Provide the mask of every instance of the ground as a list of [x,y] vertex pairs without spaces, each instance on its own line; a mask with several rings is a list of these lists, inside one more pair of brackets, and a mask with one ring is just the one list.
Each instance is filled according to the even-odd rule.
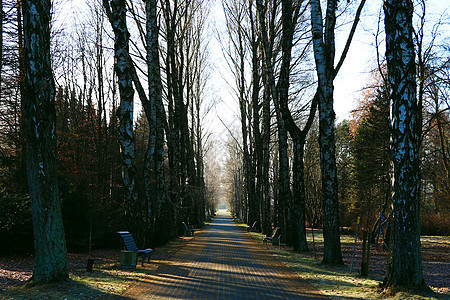
[[[147,264],[144,268],[140,267],[136,270],[121,270],[118,264],[119,250],[95,250],[92,255],[95,259],[95,265],[93,274],[84,272],[87,254],[69,254],[69,267],[71,280],[63,284],[51,285],[47,287],[28,289],[20,287],[32,276],[33,264],[33,259],[31,255],[26,256],[0,257],[0,299],[70,299],[123,298],[122,295],[144,277],[149,278],[158,262],[164,262],[172,257],[187,245],[192,238],[188,237],[177,240],[162,248],[158,248],[152,260],[156,263]],[[360,264],[361,241],[357,245],[352,274],[350,270],[354,246],[354,236],[342,235],[342,247],[345,266],[337,267],[324,266],[319,263],[323,249],[323,242],[320,231],[315,231],[315,251],[299,254],[286,247],[280,248],[260,245],[298,273],[301,277],[331,298],[339,298],[343,296],[352,299],[372,299],[389,296],[380,296],[380,290],[376,288],[384,275],[387,253],[382,247],[372,248],[370,260],[370,274],[368,278],[364,278],[358,275]],[[418,299],[450,299],[449,281],[450,271],[450,237],[422,237],[422,245],[424,274],[426,282],[436,294]],[[308,230],[308,239],[311,251],[313,250],[311,230]],[[255,233],[250,234],[255,240],[260,241],[262,235]],[[395,299],[402,299],[401,295]]]

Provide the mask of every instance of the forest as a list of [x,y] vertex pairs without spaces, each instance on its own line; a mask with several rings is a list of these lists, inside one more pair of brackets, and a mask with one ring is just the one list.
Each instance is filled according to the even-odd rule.
[[[325,245],[323,263],[341,264],[340,231],[355,232],[359,218],[362,231],[375,232],[382,224],[389,232],[386,238],[394,250],[410,244],[408,249],[391,253],[405,263],[404,251],[420,252],[420,235],[448,235],[450,202],[450,48],[448,32],[449,10],[429,17],[427,0],[402,1],[388,0],[371,12],[377,15],[378,23],[373,30],[373,50],[376,54],[367,83],[356,97],[357,103],[349,116],[336,122],[334,84],[342,65],[352,63],[348,53],[361,21],[374,6],[361,1],[233,0],[160,0],[87,0],[83,5],[60,1],[3,0],[1,4],[0,130],[0,241],[2,254],[33,253],[44,261],[51,255],[59,258],[60,269],[53,274],[35,273],[34,280],[50,281],[66,276],[65,252],[84,252],[91,248],[118,248],[116,232],[125,229],[133,233],[137,243],[143,247],[157,247],[184,233],[182,222],[198,228],[222,205],[250,226],[256,221],[258,231],[269,235],[274,227],[280,227],[286,244],[296,251],[308,251],[306,228],[323,228]],[[423,285],[420,256],[411,255],[415,263],[391,264],[385,284]],[[236,116],[213,115],[221,97],[236,109]],[[217,95],[212,82],[219,69],[227,86],[228,96]],[[212,47],[219,44],[221,66],[214,66]],[[218,9],[222,19],[214,23],[211,19]],[[54,239],[61,243],[49,250]],[[402,270],[414,277],[401,276]]]

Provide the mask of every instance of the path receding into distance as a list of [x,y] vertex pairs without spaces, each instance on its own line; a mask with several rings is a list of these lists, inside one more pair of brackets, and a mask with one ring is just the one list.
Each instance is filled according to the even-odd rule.
[[169,259],[159,266],[151,275],[148,280],[142,281],[127,291],[124,296],[135,299],[328,299],[313,287],[300,279],[297,274],[271,255],[256,241],[252,240],[246,232],[233,223],[227,212],[222,209],[212,223],[185,245]]

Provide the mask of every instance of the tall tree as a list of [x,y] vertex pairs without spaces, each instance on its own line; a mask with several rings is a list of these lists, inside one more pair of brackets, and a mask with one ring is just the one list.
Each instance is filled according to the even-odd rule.
[[[158,159],[154,159],[156,155],[155,151],[157,147],[159,151],[164,151],[163,147],[156,146],[157,140],[158,130],[156,126],[158,117],[157,107],[162,101],[162,86],[160,69],[159,50],[159,29],[157,23],[157,1],[150,0],[145,1],[146,23],[146,45],[148,76],[149,103],[146,106],[147,118],[149,125],[149,136],[148,147],[145,160],[145,165],[144,174],[145,180],[144,185],[147,202],[147,220],[150,233],[150,239],[153,240],[154,232],[154,219],[155,212],[153,209],[155,202],[157,207],[162,207],[161,199],[164,192],[159,184],[161,174],[155,172],[155,177],[157,177],[156,194],[151,189],[151,171],[154,161],[160,163]],[[157,142],[161,142],[159,138]],[[163,152],[162,157],[165,157]]]
[[294,155],[293,164],[293,205],[291,213],[292,217],[291,225],[293,228],[293,245],[295,250],[300,251],[305,251],[308,249],[306,241],[305,206],[305,201],[304,164],[304,148],[308,132],[312,125],[315,116],[317,105],[317,98],[315,95],[312,101],[307,121],[303,129],[297,126],[288,107],[289,93],[289,87],[292,51],[294,34],[296,25],[301,15],[302,2],[297,2],[294,6],[291,0],[284,0],[282,3],[282,41],[281,45],[282,51],[282,60],[278,85],[277,84],[280,108],[286,127],[290,134],[293,140],[293,151]]
[[308,249],[306,241],[305,208],[305,199],[304,166],[303,162],[304,156],[304,147],[306,140],[307,134],[312,124],[317,106],[317,97],[313,98],[308,118],[304,128],[300,129],[295,122],[288,106],[289,98],[290,74],[292,67],[292,51],[295,29],[298,21],[301,15],[302,1],[294,3],[289,0],[285,0],[281,2],[282,6],[281,20],[282,24],[281,53],[281,63],[278,83],[275,85],[275,79],[274,68],[271,61],[268,58],[272,56],[263,19],[263,9],[261,1],[257,1],[258,9],[260,12],[260,17],[265,62],[268,78],[268,90],[271,94],[275,104],[279,108],[285,126],[293,140],[293,150],[294,154],[293,165],[293,189],[292,206],[290,209],[291,220],[288,225],[292,228],[292,243],[296,251],[305,251]]
[[1,92],[2,75],[3,57],[3,15],[4,17],[3,10],[3,1],[0,1],[0,35],[1,33],[0,40],[0,94]]
[[390,250],[386,276],[384,280],[384,287],[418,287],[424,285],[424,280],[422,270],[422,260],[420,248],[420,169],[419,152],[421,132],[421,113],[416,98],[415,53],[412,34],[414,30],[412,25],[413,7],[413,0],[385,0],[384,5],[386,40],[386,51],[390,105],[390,148],[393,168],[391,173],[393,212]]
[[42,0],[38,1],[24,0],[23,5],[24,37],[25,80],[24,114],[26,118],[27,126],[28,156],[27,171],[33,219],[35,254],[35,267],[32,279],[33,283],[44,283],[68,279],[67,255],[58,189],[56,166],[56,134],[55,123],[56,119],[55,102],[55,85],[51,67],[50,50],[50,38],[51,4],[50,0]]
[[113,0],[110,2],[107,0],[103,0],[103,5],[105,9],[109,20],[114,32],[114,42],[115,60],[114,69],[117,74],[120,98],[120,105],[118,109],[119,125],[119,140],[121,148],[122,158],[122,167],[123,189],[125,201],[125,212],[129,230],[137,235],[138,242],[142,243],[142,230],[141,209],[138,197],[137,182],[137,170],[135,156],[135,145],[133,128],[134,96],[133,80],[134,68],[131,61],[129,51],[129,33],[127,28],[126,15],[125,0]]
[[248,102],[248,81],[246,77],[247,67],[246,60],[248,53],[248,46],[246,37],[247,31],[245,27],[247,9],[246,5],[239,1],[233,0],[234,1],[224,2],[223,7],[226,20],[227,31],[229,42],[229,47],[226,51],[226,57],[231,70],[235,75],[236,95],[238,100],[240,115],[243,159],[243,171],[245,186],[245,190],[244,197],[248,204],[247,209],[244,213],[244,220],[248,225],[252,225],[256,221],[260,222],[259,216],[256,212],[254,167],[252,161],[251,152],[251,138],[252,126],[247,122],[251,122],[252,111]]
[[[256,2],[259,18],[259,23],[261,30],[263,57],[265,67],[266,85],[265,87],[273,102],[275,107],[278,135],[279,175],[278,182],[279,194],[277,206],[278,216],[277,225],[282,227],[282,231],[286,239],[286,243],[291,246],[293,237],[291,227],[292,223],[290,219],[292,206],[292,196],[290,188],[290,176],[289,168],[287,131],[285,121],[282,116],[279,99],[280,95],[275,82],[275,73],[274,69],[275,61],[275,57],[273,43],[275,32],[275,18],[277,13],[278,5],[275,1],[269,12],[271,16],[270,22],[266,21],[267,7],[260,0]],[[290,51],[289,53],[289,63],[290,61]],[[286,38],[285,34],[282,38]],[[266,22],[269,24],[266,27]],[[290,36],[291,40],[292,43],[292,36]],[[288,79],[288,72],[286,74]]]
[[[150,127],[149,147],[147,151],[145,176],[148,176],[147,181],[145,186],[149,210],[147,216],[152,233],[152,237],[157,234],[156,242],[163,243],[168,239],[169,233],[167,229],[168,213],[166,191],[165,181],[164,152],[164,139],[165,115],[162,97],[162,87],[160,63],[159,50],[159,28],[157,18],[157,0],[148,0],[146,3],[146,36],[148,77],[149,93],[149,99],[146,110],[147,117]],[[156,193],[152,193],[150,189],[149,174],[153,162],[156,185],[155,184]],[[150,210],[153,205],[154,211]]]
[[335,77],[343,63],[349,48],[358,23],[360,14],[366,0],[361,1],[355,16],[354,21],[347,40],[342,54],[336,66],[334,65],[335,57],[335,37],[336,15],[338,0],[327,0],[326,4],[325,23],[323,23],[321,1],[319,0],[310,0],[311,16],[311,21],[314,55],[318,80],[319,135],[322,181],[323,205],[324,218],[323,220],[324,252],[323,263],[343,264],[340,243],[339,220],[338,187],[336,162],[335,131],[335,115],[333,107],[334,100],[333,95],[334,87],[333,83]]

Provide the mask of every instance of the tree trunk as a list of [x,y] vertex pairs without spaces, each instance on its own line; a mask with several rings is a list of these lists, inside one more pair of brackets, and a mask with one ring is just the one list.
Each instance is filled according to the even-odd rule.
[[[18,64],[19,68],[18,81],[20,97],[21,101],[20,103],[21,107],[20,106],[21,111],[25,111],[25,100],[24,102],[25,96],[25,82],[25,69],[24,62],[25,58],[24,53],[24,45],[22,9],[23,1],[17,1],[17,21],[18,43]],[[22,115],[19,116],[19,136],[23,138],[21,138],[19,154],[19,170],[18,172],[19,178],[26,178],[27,160],[27,141],[25,137],[26,133],[26,121],[23,113]]]
[[420,248],[420,175],[419,144],[421,134],[420,111],[416,98],[415,54],[412,36],[413,30],[412,22],[413,10],[413,4],[411,0],[386,0],[384,4],[386,36],[386,53],[389,83],[390,87],[390,109],[391,153],[393,168],[391,175],[393,211],[390,250],[387,272],[384,282],[384,287],[400,287],[415,288],[425,285],[422,270],[422,260]]
[[[149,136],[148,147],[145,159],[144,180],[144,185],[147,204],[147,228],[149,233],[149,237],[152,243],[154,242],[154,221],[155,213],[153,210],[155,203],[158,208],[161,205],[156,204],[161,197],[161,193],[166,193],[158,187],[158,180],[162,175],[157,173],[162,171],[156,165],[155,155],[160,155],[155,153],[158,127],[157,126],[158,104],[162,102],[162,86],[160,70],[159,49],[159,44],[158,40],[159,34],[159,30],[157,22],[157,12],[156,1],[149,0],[145,2],[146,18],[146,42],[148,91],[148,109],[147,118],[149,126]],[[158,177],[155,191],[150,190],[152,186],[151,181],[152,168],[155,179]],[[157,148],[161,151],[161,147],[159,144]],[[164,142],[159,140],[159,143]]]
[[270,171],[270,118],[270,97],[267,91],[264,92],[263,109],[263,129],[262,144],[263,154],[262,169],[263,197],[263,204],[265,213],[263,219],[263,229],[266,233],[271,231],[271,224],[272,226],[271,217],[271,204],[270,181],[269,173]]
[[[296,125],[289,110],[288,106],[292,45],[293,41],[294,29],[298,19],[301,6],[299,4],[293,9],[292,1],[284,0],[282,3],[282,37],[281,44],[282,52],[280,72],[278,83],[276,86],[270,58],[272,55],[271,48],[268,44],[268,40],[265,25],[262,20],[264,10],[260,1],[257,2],[262,30],[265,59],[269,81],[268,85],[273,97],[275,105],[279,110],[278,114],[281,114],[282,119],[294,142],[293,179],[294,193],[292,199],[292,203],[286,203],[289,210],[288,215],[291,219],[286,225],[288,243],[292,242],[288,239],[291,235],[294,250],[301,251],[307,251],[305,219],[305,197],[303,159],[304,148],[306,137],[315,115],[317,101],[315,97],[311,105],[311,109],[309,117],[304,129],[302,130]],[[281,157],[279,162],[282,163]]]
[[324,246],[324,252],[323,263],[338,264],[343,264],[340,242],[338,193],[337,171],[336,167],[334,130],[335,132],[335,114],[333,108],[333,82],[335,74],[334,65],[335,48],[334,31],[336,15],[337,0],[328,0],[325,21],[325,31],[322,22],[322,13],[319,0],[311,0],[311,18],[314,54],[318,79],[319,119],[319,137],[321,168],[324,219],[323,224]]
[[0,35],[1,33],[0,40],[0,96],[1,94],[2,76],[3,57],[3,1],[0,1]]
[[119,142],[121,147],[122,159],[122,168],[123,190],[125,201],[125,212],[128,228],[130,232],[134,233],[138,245],[142,243],[143,235],[142,217],[141,208],[138,197],[138,193],[136,184],[137,172],[135,156],[135,144],[133,127],[134,99],[133,76],[134,71],[132,63],[129,56],[129,33],[127,29],[126,18],[125,0],[112,0],[109,5],[108,0],[103,0],[103,4],[107,12],[108,17],[114,32],[114,43],[115,59],[114,70],[117,75],[120,99],[120,105],[118,109],[119,125]]
[[25,82],[24,112],[27,124],[28,158],[27,170],[33,222],[35,253],[35,265],[32,282],[37,284],[68,279],[67,255],[63,224],[59,198],[56,165],[56,136],[55,84],[51,68],[50,49],[50,16],[51,4],[49,0],[38,1],[38,2],[26,0],[23,4],[24,32]]
[[262,233],[270,234],[271,232],[270,226],[267,225],[267,220],[265,206],[263,205],[262,174],[263,152],[262,141],[262,137],[260,129],[260,111],[261,105],[259,104],[260,94],[260,76],[261,72],[260,63],[259,39],[257,33],[257,25],[254,21],[252,8],[250,5],[249,10],[250,25],[251,29],[250,42],[252,58],[252,104],[251,102],[252,110],[253,144],[253,170],[256,170],[255,176],[253,182],[255,190],[254,205],[256,210],[255,215],[258,221],[258,227]]

